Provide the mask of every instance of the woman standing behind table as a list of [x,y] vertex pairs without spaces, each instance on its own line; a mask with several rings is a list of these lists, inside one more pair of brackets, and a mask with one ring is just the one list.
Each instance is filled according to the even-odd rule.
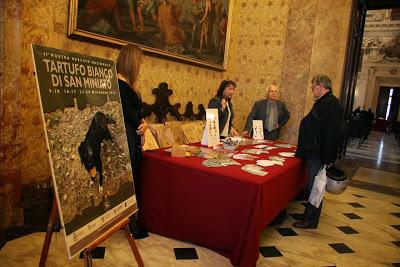
[[130,159],[133,171],[135,191],[139,212],[131,216],[131,221],[129,227],[135,239],[139,239],[147,237],[148,233],[141,224],[141,199],[141,172],[142,150],[142,145],[144,142],[144,133],[147,128],[147,122],[143,119],[142,104],[140,93],[136,88],[136,83],[139,71],[140,63],[142,52],[140,48],[134,45],[129,44],[121,48],[117,61],[116,66],[117,71],[119,88],[127,138],[130,156]]
[[233,120],[234,114],[233,109],[233,105],[231,101],[234,91],[236,87],[236,82],[229,80],[223,80],[218,88],[216,96],[209,101],[208,108],[218,109],[219,125],[220,137],[225,138],[231,135],[233,136],[237,136],[240,134],[233,128]]

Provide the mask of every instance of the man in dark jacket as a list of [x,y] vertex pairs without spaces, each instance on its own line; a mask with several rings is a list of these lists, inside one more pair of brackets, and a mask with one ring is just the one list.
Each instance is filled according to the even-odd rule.
[[[332,87],[331,81],[327,75],[316,75],[312,80],[312,84],[311,88],[315,99],[315,103],[307,116],[303,118],[300,125],[296,155],[298,157],[305,159],[308,170],[307,197],[311,192],[315,177],[322,166],[327,166],[331,165],[335,162],[341,139],[341,132],[343,121],[342,111],[338,99],[331,93]],[[303,220],[296,223],[292,226],[303,229],[316,229],[318,225],[322,206],[322,202],[319,207],[315,207],[308,202],[305,209]]]
[[277,85],[269,85],[266,89],[266,99],[260,100],[254,103],[254,105],[247,119],[242,135],[247,137],[251,137],[249,133],[252,131],[253,124],[253,120],[262,120],[264,128],[264,139],[273,140],[278,139],[280,135],[280,128],[286,124],[290,117],[290,112],[288,111],[284,102],[278,100],[279,96],[279,91]]

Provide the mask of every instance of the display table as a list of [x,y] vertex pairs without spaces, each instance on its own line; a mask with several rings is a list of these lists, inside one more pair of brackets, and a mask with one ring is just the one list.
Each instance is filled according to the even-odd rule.
[[[194,243],[216,251],[229,258],[233,266],[255,266],[259,253],[259,244],[261,232],[282,209],[286,208],[288,204],[305,186],[306,180],[304,164],[298,158],[287,158],[283,166],[276,165],[269,167],[262,167],[269,172],[266,176],[259,176],[246,172],[236,165],[224,167],[206,167],[201,164],[205,159],[196,157],[174,158],[168,153],[161,149],[155,151],[145,152],[142,167],[142,184],[143,220],[148,231],[179,240]],[[293,152],[295,148],[276,148],[265,154],[258,155],[260,159],[265,159],[280,152]],[[255,164],[255,161],[235,160],[243,164]],[[255,147],[253,145],[241,146],[239,150]]]

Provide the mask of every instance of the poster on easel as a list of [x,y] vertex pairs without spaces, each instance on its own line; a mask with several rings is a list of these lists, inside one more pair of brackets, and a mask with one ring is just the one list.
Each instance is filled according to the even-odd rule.
[[261,120],[253,120],[253,139],[256,140],[263,140],[264,138],[263,125],[263,121]]
[[208,147],[212,147],[217,145],[220,144],[219,126],[218,109],[206,109],[206,122],[201,143],[203,145],[207,145]]
[[61,221],[64,231],[69,259],[78,254],[119,222],[137,211],[137,207],[131,166],[114,62],[107,60],[32,44],[32,51],[40,102],[45,129],[45,135],[48,149],[54,189]]

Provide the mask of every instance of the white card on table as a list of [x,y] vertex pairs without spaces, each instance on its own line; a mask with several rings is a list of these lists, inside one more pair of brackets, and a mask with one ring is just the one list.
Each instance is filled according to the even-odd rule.
[[262,140],[264,139],[263,128],[263,121],[261,120],[253,120],[253,139],[258,140]]
[[219,127],[218,110],[216,109],[206,109],[206,124],[205,128],[203,132],[203,137],[201,143],[202,145],[206,145],[210,147],[220,144]]

